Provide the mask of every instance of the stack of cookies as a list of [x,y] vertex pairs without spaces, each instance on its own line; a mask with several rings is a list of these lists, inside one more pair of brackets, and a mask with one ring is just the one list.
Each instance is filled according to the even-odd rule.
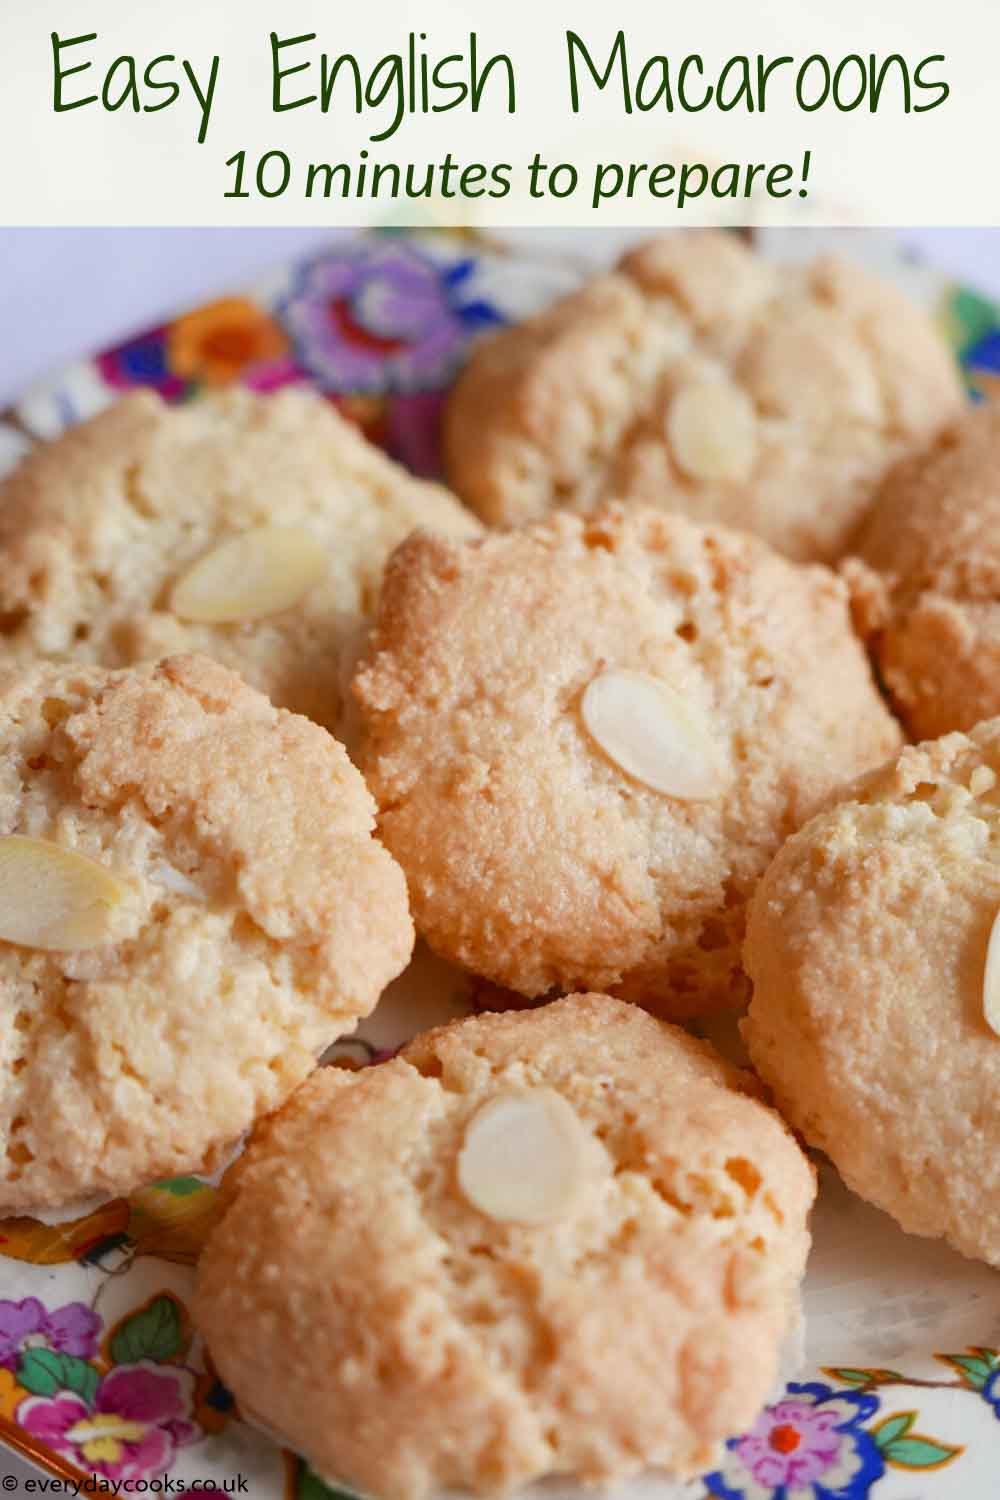
[[[816,1176],[793,1132],[830,1155],[852,1187],[919,1232],[1000,1265],[993,1083],[1000,1080],[1000,724],[1000,419],[989,409],[965,416],[957,373],[931,325],[894,290],[840,261],[778,270],[730,235],[684,233],[645,246],[560,305],[478,346],[449,399],[444,433],[450,491],[402,472],[317,397],[231,394],[176,410],[136,396],[28,457],[0,491],[0,1213],[40,1213],[219,1164],[248,1130],[251,1141],[223,1180],[221,1217],[200,1264],[196,1320],[243,1413],[306,1456],[320,1476],[387,1500],[423,1500],[448,1487],[495,1495],[549,1474],[607,1483],[653,1467],[680,1478],[704,1471],[766,1401],[796,1321]],[[410,959],[415,934],[495,995],[498,1008],[417,1037],[393,1059],[359,1072],[316,1065],[325,1048],[364,1018]],[[692,1028],[749,1006],[743,1029],[755,1072],[726,1063]]]

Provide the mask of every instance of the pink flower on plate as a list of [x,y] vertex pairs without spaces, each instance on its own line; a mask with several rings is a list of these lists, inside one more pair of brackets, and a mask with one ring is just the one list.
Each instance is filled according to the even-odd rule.
[[31,1397],[21,1402],[15,1414],[19,1425],[42,1443],[88,1472],[108,1479],[132,1481],[164,1473],[171,1467],[177,1448],[195,1440],[201,1434],[191,1419],[195,1377],[188,1369],[146,1362],[117,1366],[102,1380],[90,1404],[74,1391],[63,1390],[50,1397]]
[[[242,374],[241,383],[248,388],[262,394],[269,394],[291,385],[300,385],[308,382],[309,377],[291,356],[287,356],[270,362],[252,367]],[[196,1493],[189,1490],[188,1495]]]
[[444,405],[444,395],[439,391],[422,391],[394,396],[387,404],[385,445],[391,455],[420,477],[439,479],[442,470],[439,442],[441,413]]

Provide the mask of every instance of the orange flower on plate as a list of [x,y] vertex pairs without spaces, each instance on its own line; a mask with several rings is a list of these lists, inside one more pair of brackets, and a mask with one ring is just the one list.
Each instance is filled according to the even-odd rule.
[[249,368],[281,359],[288,351],[288,341],[280,328],[264,310],[246,298],[226,298],[207,305],[181,318],[170,327],[167,338],[167,362],[171,371],[182,378],[209,386],[224,386],[238,381]]
[[15,1374],[9,1369],[0,1367],[0,1417],[13,1421],[16,1408],[19,1403],[28,1393],[25,1389],[18,1385]]

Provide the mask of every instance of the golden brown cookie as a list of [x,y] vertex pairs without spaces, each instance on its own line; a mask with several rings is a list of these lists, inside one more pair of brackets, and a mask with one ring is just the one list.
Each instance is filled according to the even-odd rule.
[[186,657],[117,673],[91,667],[41,665],[0,683],[0,1215],[59,1207],[94,1194],[121,1195],[152,1180],[209,1166],[260,1114],[277,1106],[311,1071],[320,1052],[373,1008],[383,988],[406,964],[414,941],[402,871],[372,836],[374,804],[342,747],[317,725],[275,707],[231,672],[204,658]]
[[679,231],[627,253],[618,266],[542,313],[479,344],[445,411],[445,444],[449,476],[459,494],[490,524],[514,524],[537,519],[557,505],[587,511],[608,498],[633,499],[756,533],[793,558],[829,560],[842,554],[885,469],[905,451],[931,438],[962,405],[956,364],[928,318],[893,286],[829,255],[803,266],[766,262],[730,233]]
[[791,564],[756,539],[644,508],[613,506],[589,521],[563,512],[536,526],[464,546],[417,533],[390,560],[376,629],[356,682],[365,732],[360,761],[380,806],[380,833],[407,873],[417,927],[440,954],[527,996],[586,987],[609,989],[677,1019],[738,1002],[746,995],[740,959],[746,900],[777,847],[837,785],[888,757],[899,744],[899,730],[877,694],[863,650],[850,630],[845,585],[824,567]]
[[459,537],[478,532],[476,520],[442,487],[417,480],[399,468],[320,398],[295,391],[269,397],[235,391],[172,409],[151,393],[133,394],[101,415],[32,452],[0,488],[0,649],[19,661],[43,656],[119,667],[177,652],[200,651],[230,666],[276,702],[341,732],[343,685],[361,625],[375,600],[385,556],[419,524]]
[[220,1372],[242,1409],[306,1456],[317,1473],[386,1500],[421,1500],[449,1486],[495,1495],[550,1473],[593,1482],[622,1479],[652,1465],[684,1477],[711,1466],[719,1442],[750,1423],[772,1385],[808,1247],[806,1219],[814,1193],[813,1172],[778,1117],[751,1097],[755,1081],[724,1064],[707,1045],[603,995],[578,995],[535,1011],[466,1019],[420,1037],[394,1061],[357,1073],[321,1069],[259,1133],[228,1182],[227,1209],[201,1260],[194,1313]]
[[1000,934],[988,975],[990,936],[1000,908],[1000,719],[905,750],[891,764],[860,782],[840,805],[820,814],[784,846],[759,887],[750,911],[746,957],[755,992],[744,1030],[753,1061],[789,1121],[832,1159],[851,1188],[894,1216],[909,1233],[945,1237],[961,1251],[1000,1266],[1000,1034]]
[[887,480],[856,543],[860,564],[852,560],[843,566],[855,597],[859,625],[869,640],[892,702],[914,737],[925,738],[964,728],[1000,713],[1000,405],[1000,401],[974,409],[950,426],[930,449],[900,464]]

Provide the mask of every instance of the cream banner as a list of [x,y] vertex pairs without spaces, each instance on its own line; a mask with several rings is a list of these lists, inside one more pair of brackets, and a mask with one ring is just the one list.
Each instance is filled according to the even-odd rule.
[[991,156],[998,136],[995,73],[1000,47],[1000,8],[990,0],[879,0],[878,5],[826,0],[707,0],[657,4],[647,0],[509,0],[504,6],[437,0],[174,0],[169,6],[133,0],[5,0],[0,14],[2,219],[9,224],[245,224],[696,225],[705,223],[935,225],[1000,224],[1000,175]]

